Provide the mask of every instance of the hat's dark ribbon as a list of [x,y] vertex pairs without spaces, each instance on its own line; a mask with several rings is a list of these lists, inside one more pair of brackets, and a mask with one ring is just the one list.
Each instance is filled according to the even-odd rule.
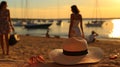
[[87,49],[83,51],[76,51],[72,52],[64,50],[63,49],[63,53],[64,55],[73,56],[79,56],[88,54],[88,50]]

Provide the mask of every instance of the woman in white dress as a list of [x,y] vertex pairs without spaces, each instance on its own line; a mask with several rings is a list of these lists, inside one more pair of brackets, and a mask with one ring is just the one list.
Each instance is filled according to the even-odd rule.
[[[76,5],[72,5],[71,8],[72,13],[70,17],[70,21],[69,32],[68,36],[69,38],[72,37],[80,37],[84,38],[84,33],[82,23],[82,17],[80,13],[79,15],[79,10]],[[80,25],[80,26],[79,27],[79,25]]]

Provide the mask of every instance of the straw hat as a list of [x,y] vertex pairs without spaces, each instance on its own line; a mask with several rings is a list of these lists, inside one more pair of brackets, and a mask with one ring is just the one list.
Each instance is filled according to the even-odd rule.
[[86,40],[82,38],[78,38],[75,37],[71,38],[70,38],[65,41],[64,42],[62,46],[63,46],[63,49],[56,49],[52,50],[49,54],[49,58],[53,61],[59,64],[68,65],[82,64],[89,63],[96,63],[100,61],[103,57],[103,52],[100,48],[96,47],[88,47]]

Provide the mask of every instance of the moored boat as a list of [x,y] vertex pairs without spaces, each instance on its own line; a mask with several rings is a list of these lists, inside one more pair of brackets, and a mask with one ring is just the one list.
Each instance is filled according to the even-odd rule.
[[52,23],[48,23],[46,24],[28,24],[24,25],[25,28],[30,29],[34,29],[38,28],[43,29],[48,29],[51,24]]
[[84,24],[88,27],[102,27],[102,26],[105,21],[92,21],[91,23],[89,22],[86,24]]
[[[84,24],[88,27],[102,27],[102,26],[105,21],[103,20],[101,19],[103,18],[98,18],[98,0],[95,0],[95,6],[96,6],[95,10],[96,8],[95,13],[95,19],[94,19],[90,22],[89,22],[86,24]],[[99,12],[99,14],[100,14],[100,13]]]

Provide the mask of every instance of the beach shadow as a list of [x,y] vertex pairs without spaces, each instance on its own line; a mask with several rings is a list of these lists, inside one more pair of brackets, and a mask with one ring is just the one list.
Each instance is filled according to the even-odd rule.
[[22,60],[17,60],[5,59],[0,59],[0,67],[22,67],[23,66],[25,62]]
[[34,64],[26,64],[22,67],[92,67],[92,64],[84,64],[72,65],[64,65],[53,63],[47,63],[45,64],[41,63],[38,63]]

